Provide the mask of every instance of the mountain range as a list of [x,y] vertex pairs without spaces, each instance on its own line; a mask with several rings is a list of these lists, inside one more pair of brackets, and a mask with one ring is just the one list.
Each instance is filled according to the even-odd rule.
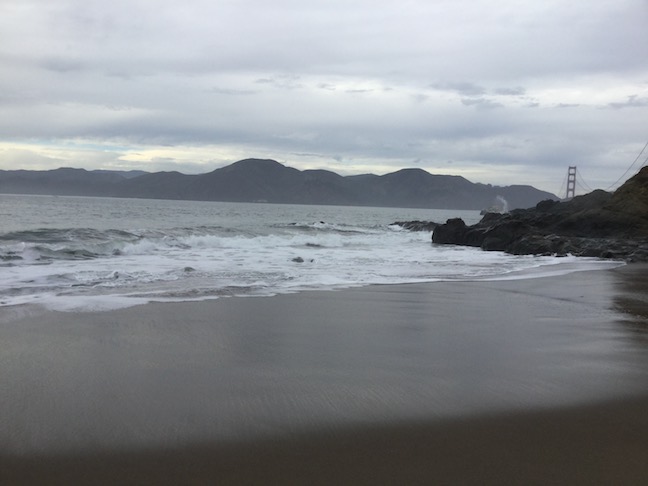
[[242,202],[250,202],[428,208],[445,209],[484,209],[505,200],[509,209],[530,207],[545,199],[558,199],[555,195],[527,185],[495,186],[471,182],[460,176],[434,175],[422,169],[410,168],[379,176],[372,174],[345,176],[326,170],[300,170],[286,166],[273,160],[246,159],[204,174],[190,175],[174,172],[157,172],[94,170],[63,168],[45,171],[14,170],[0,171],[0,193],[14,194],[67,195]]

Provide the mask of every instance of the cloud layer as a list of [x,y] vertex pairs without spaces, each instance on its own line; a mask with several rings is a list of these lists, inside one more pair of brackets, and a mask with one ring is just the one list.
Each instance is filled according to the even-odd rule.
[[477,182],[500,184],[525,183],[558,193],[569,165],[577,165],[588,186],[607,188],[627,169],[648,139],[648,5],[644,0],[511,1],[335,1],[187,0],[183,2],[160,0],[5,0],[0,6],[0,168],[53,168],[61,166],[204,172],[246,157],[270,157],[298,168],[327,168],[344,174],[368,172],[383,173],[414,165],[435,173],[458,174]]

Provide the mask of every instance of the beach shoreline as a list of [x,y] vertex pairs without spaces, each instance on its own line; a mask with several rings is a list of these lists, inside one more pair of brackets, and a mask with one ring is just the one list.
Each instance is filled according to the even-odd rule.
[[3,420],[0,477],[8,484],[333,484],[583,484],[608,483],[639,484],[648,478],[648,394],[648,315],[646,265],[631,265],[612,270],[574,273],[566,276],[495,282],[447,282],[375,287],[259,298],[234,298],[198,303],[155,304],[101,313],[53,313],[12,319],[0,328],[4,350],[1,375]]

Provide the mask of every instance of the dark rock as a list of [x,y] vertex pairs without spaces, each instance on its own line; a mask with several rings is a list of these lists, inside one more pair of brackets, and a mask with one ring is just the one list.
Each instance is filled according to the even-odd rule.
[[449,219],[445,224],[436,226],[432,235],[432,241],[436,243],[447,244],[467,244],[465,243],[456,243],[460,240],[464,240],[468,228],[463,220],[459,218],[452,219]]
[[545,200],[540,202],[536,205],[536,210],[542,212],[546,212],[552,209],[558,202],[559,201],[549,200]]
[[519,209],[506,214],[487,213],[477,225],[468,226],[460,219],[452,219],[436,227],[432,236],[432,242],[442,244],[455,244],[479,247],[485,250],[497,250],[517,254],[577,255],[633,261],[648,261],[648,167],[645,167],[613,194],[599,190],[574,198],[568,202],[542,201],[534,208],[525,210]]
[[299,263],[303,263],[304,261],[305,260],[301,257],[296,257],[291,260],[294,262]]

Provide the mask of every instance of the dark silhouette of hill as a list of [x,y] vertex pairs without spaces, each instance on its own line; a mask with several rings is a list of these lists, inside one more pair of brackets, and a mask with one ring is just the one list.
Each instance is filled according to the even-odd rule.
[[254,202],[410,207],[449,209],[481,209],[492,206],[498,197],[505,198],[511,208],[526,208],[546,199],[556,199],[555,195],[527,186],[513,186],[501,187],[473,183],[460,176],[434,175],[420,169],[404,169],[381,176],[370,174],[345,177],[327,170],[299,170],[285,166],[273,160],[246,159],[204,174],[188,175],[177,172],[146,173],[110,171],[92,171],[64,168],[47,171],[0,171],[0,193],[99,196],[244,202]]
[[186,189],[197,176],[193,175],[187,175],[176,171],[164,172],[149,173],[122,181],[114,188],[116,196],[125,197],[163,199],[193,199],[185,197]]
[[112,187],[121,183],[126,178],[118,173],[106,171],[96,173],[82,169],[60,168],[55,170],[43,171],[17,170],[13,171],[0,171],[0,193],[22,194],[100,196],[109,195]]

